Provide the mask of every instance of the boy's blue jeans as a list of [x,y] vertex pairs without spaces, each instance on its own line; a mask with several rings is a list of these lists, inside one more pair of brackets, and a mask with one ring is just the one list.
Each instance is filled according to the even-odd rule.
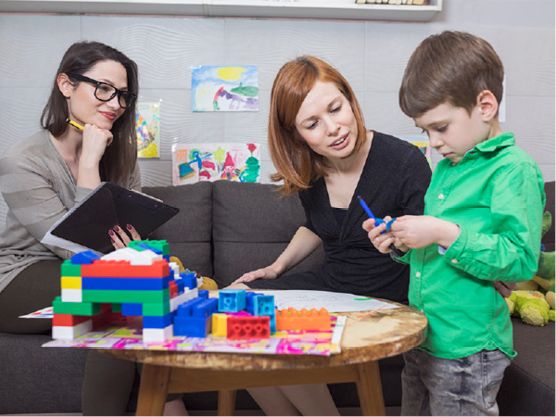
[[510,359],[500,350],[482,351],[467,357],[453,360],[435,357],[422,350],[415,349],[404,354],[405,365],[402,375],[402,415],[456,415],[460,416],[473,415],[483,415],[496,416],[500,414],[496,400],[506,367],[510,364]]

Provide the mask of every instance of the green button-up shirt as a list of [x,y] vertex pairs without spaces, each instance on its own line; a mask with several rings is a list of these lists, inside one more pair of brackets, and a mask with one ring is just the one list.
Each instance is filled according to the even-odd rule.
[[512,327],[506,302],[493,286],[494,280],[517,281],[530,279],[536,273],[540,248],[542,215],[545,203],[545,198],[542,175],[535,161],[516,145],[513,133],[504,133],[477,145],[456,164],[446,159],[438,164],[425,197],[425,214],[456,223],[460,228],[460,235],[445,252],[436,245],[412,250],[400,260],[410,263],[410,282],[409,297],[410,305],[424,312],[429,322],[428,335],[421,348],[438,357],[450,359],[462,358],[483,350],[499,349],[510,357],[514,357]]

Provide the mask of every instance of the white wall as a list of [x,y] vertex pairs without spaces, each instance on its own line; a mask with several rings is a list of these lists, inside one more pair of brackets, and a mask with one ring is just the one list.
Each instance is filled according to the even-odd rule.
[[[397,92],[404,67],[412,51],[425,36],[447,29],[464,30],[482,36],[491,42],[502,58],[506,69],[506,121],[502,128],[516,132],[518,143],[539,162],[546,181],[555,179],[555,88],[554,65],[555,37],[554,0],[444,0],[444,9],[433,21],[424,23],[287,19],[212,18],[133,16],[97,16],[0,14],[0,147],[5,149],[14,142],[35,132],[39,127],[39,117],[48,95],[58,63],[69,45],[78,40],[99,40],[120,49],[138,63],[140,74],[140,101],[161,100],[161,156],[159,160],[141,160],[143,185],[171,185],[171,144],[179,142],[237,142],[254,141],[263,144],[262,161],[264,182],[272,171],[266,145],[266,123],[270,88],[275,74],[283,63],[301,54],[314,54],[322,57],[340,69],[355,89],[363,109],[368,128],[397,135],[418,133],[412,122],[402,114],[397,105]],[[191,113],[190,67],[201,64],[242,64],[257,65],[259,69],[260,111],[256,113]],[[4,219],[6,208],[0,197],[0,223]]]

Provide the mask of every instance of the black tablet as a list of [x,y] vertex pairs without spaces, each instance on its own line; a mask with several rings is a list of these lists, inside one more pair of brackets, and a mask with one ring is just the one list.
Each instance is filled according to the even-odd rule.
[[102,253],[107,253],[114,250],[108,232],[113,226],[118,225],[125,230],[127,224],[134,226],[143,239],[147,239],[152,232],[177,214],[179,209],[165,204],[160,200],[142,193],[127,189],[110,182],[104,182],[80,203],[71,209],[50,232],[54,236],[86,247]]

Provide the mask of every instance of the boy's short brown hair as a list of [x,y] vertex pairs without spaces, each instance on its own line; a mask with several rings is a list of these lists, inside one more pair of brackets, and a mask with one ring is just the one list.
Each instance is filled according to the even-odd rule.
[[468,33],[453,31],[445,31],[439,34],[432,35],[425,39],[412,54],[405,70],[399,93],[399,103],[403,112],[410,117],[415,118],[443,103],[448,102],[455,106],[465,108],[469,113],[476,104],[477,96],[482,91],[490,89],[500,104],[503,93],[503,85],[504,71],[502,62],[492,46],[483,39]]

